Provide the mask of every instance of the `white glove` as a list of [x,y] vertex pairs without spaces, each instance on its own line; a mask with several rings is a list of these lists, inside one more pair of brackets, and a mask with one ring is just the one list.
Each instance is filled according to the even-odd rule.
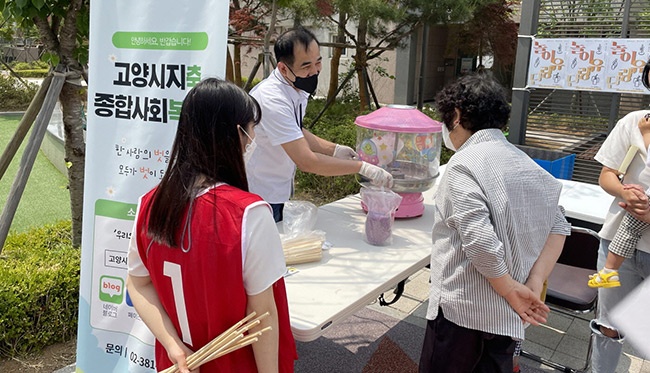
[[333,155],[333,157],[341,159],[351,160],[355,160],[359,159],[357,153],[351,148],[347,146],[336,144],[335,149]]
[[387,171],[382,168],[363,161],[359,174],[360,174],[370,179],[371,183],[376,186],[382,186],[390,188],[393,184],[393,178],[391,174]]

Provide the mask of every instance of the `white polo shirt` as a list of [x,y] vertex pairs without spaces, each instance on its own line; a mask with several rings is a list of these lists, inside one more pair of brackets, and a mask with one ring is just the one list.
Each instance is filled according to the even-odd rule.
[[[647,151],[638,124],[639,120],[650,111],[646,110],[642,110],[629,113],[618,121],[604,142],[594,158],[604,166],[614,169],[618,169],[623,161],[630,146],[634,145],[639,148],[639,152],[633,159],[628,168],[623,181],[626,184],[638,184],[646,188],[650,187],[650,170],[646,165]],[[610,207],[599,236],[608,240],[612,240],[626,212],[617,203],[623,201],[619,198],[615,198]],[[650,253],[650,230],[642,234],[637,246],[638,250]]]
[[257,146],[246,166],[247,175],[250,192],[260,195],[267,203],[285,203],[291,196],[296,166],[280,145],[302,138],[303,134],[300,125],[304,117],[307,104],[308,94],[303,91],[298,91],[290,85],[276,68],[269,77],[262,81],[251,90],[250,95],[256,99],[261,106],[262,116],[260,124],[255,127],[255,139]]

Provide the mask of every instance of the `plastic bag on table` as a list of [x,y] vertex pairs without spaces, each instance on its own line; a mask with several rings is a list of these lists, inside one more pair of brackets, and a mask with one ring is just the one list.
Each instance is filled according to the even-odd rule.
[[318,208],[313,203],[306,201],[287,201],[284,205],[282,222],[284,235],[288,238],[297,236],[312,231],[316,223]]
[[313,203],[305,201],[289,201],[285,203],[283,214],[283,228],[282,243],[286,264],[289,265],[312,262],[321,260],[322,256],[322,246],[325,240],[325,232],[316,230],[314,228],[317,218],[318,209]]
[[402,198],[400,195],[388,189],[380,188],[382,189],[362,187],[360,192],[362,200],[368,211],[365,224],[365,237],[367,242],[375,246],[388,245],[392,243],[392,229],[394,221],[394,214],[401,202]]

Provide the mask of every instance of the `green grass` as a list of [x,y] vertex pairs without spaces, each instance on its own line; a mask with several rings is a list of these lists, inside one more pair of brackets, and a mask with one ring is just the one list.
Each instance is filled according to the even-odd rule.
[[[67,176],[58,171],[43,154],[39,151],[23,193],[9,232],[24,232],[30,229],[63,220],[67,220],[71,218]],[[21,160],[24,148],[29,138],[28,133],[7,170],[0,180],[0,200],[4,209]],[[1,115],[0,120],[0,151],[3,152],[14,134],[19,122],[20,117]]]

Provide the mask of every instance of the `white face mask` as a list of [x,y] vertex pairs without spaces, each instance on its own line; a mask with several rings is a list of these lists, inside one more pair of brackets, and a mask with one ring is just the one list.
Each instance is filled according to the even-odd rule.
[[453,151],[457,150],[453,144],[450,138],[450,132],[454,130],[455,129],[457,125],[453,127],[451,131],[449,130],[448,129],[446,124],[442,124],[442,134],[444,145],[449,149]]
[[250,143],[246,144],[244,154],[243,152],[243,157],[245,164],[249,161],[253,153],[257,146],[257,145],[254,139],[250,137],[246,131],[241,127],[240,126],[241,131],[252,141]]
[[254,139],[250,141],[252,142],[248,144],[247,144],[245,148],[245,153],[244,151],[243,157],[245,164],[249,161],[253,153],[257,146],[257,145]]

